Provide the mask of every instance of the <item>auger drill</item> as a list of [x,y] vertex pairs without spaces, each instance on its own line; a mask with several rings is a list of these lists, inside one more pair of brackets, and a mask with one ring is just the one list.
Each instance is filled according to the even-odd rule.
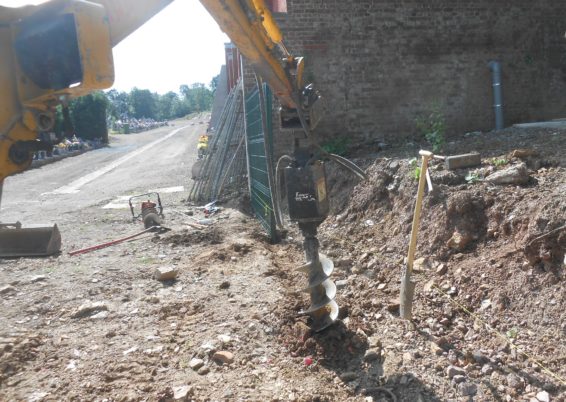
[[336,285],[329,279],[334,267],[333,262],[325,256],[319,253],[319,243],[317,237],[317,228],[327,217],[329,210],[325,170],[323,161],[317,160],[311,163],[308,161],[302,165],[296,162],[285,169],[285,176],[287,196],[289,208],[289,214],[291,221],[297,222],[304,237],[304,247],[307,263],[298,269],[308,275],[308,286],[303,290],[310,294],[311,305],[302,313],[311,315],[313,321],[311,328],[315,331],[320,331],[326,328],[334,322],[338,316],[339,310],[338,306],[334,299],[336,295]]

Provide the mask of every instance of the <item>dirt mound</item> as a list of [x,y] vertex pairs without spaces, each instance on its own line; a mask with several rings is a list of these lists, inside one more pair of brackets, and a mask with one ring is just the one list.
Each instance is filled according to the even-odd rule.
[[186,246],[198,244],[209,244],[213,245],[222,243],[224,239],[224,235],[220,229],[216,227],[212,227],[204,230],[192,230],[186,229],[179,233],[175,233],[160,239],[161,242],[169,244],[173,246]]
[[[365,383],[367,365],[359,363],[370,338],[378,335],[387,348],[384,370],[388,373],[388,361],[424,378],[431,376],[427,383],[443,383],[447,366],[452,365],[465,369],[458,383],[446,378],[444,399],[472,394],[483,400],[528,400],[539,392],[548,392],[559,400],[566,398],[566,386],[558,379],[566,377],[564,358],[566,351],[566,314],[563,309],[566,302],[565,262],[566,240],[566,170],[561,164],[560,155],[552,150],[547,151],[543,142],[539,152],[528,152],[529,179],[526,184],[497,186],[482,180],[486,176],[526,161],[524,155],[508,149],[490,149],[496,157],[485,158],[479,169],[447,171],[440,161],[433,161],[430,172],[434,190],[425,195],[417,252],[416,290],[413,330],[398,319],[399,281],[408,246],[417,188],[416,164],[408,158],[389,157],[376,160],[367,169],[369,180],[358,182],[330,167],[330,196],[334,197],[333,214],[320,228],[321,251],[333,258],[336,268],[332,280],[342,282],[336,298],[348,331],[335,330],[324,335],[299,332],[304,319],[295,315],[309,302],[304,294],[281,309],[281,336],[291,352],[304,358],[311,357],[341,374],[352,370],[358,372],[360,384]],[[278,262],[290,289],[305,278]],[[300,234],[291,233],[296,240],[295,266],[301,263]],[[328,349],[344,358],[329,362]],[[535,155],[551,155],[552,163]],[[337,344],[348,345],[338,353]]]

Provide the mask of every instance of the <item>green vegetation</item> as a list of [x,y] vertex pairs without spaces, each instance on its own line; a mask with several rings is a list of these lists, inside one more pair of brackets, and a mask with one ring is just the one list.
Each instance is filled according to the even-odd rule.
[[56,116],[55,132],[70,137],[76,133],[80,133],[80,137],[84,139],[101,139],[105,142],[107,139],[107,111],[109,106],[109,102],[106,96],[103,92],[94,92],[94,93],[81,97],[70,102],[68,109],[70,122],[72,123],[72,127],[68,127],[63,119],[64,113],[63,108],[58,106]]
[[434,153],[441,151],[445,143],[445,134],[446,128],[445,119],[439,105],[434,105],[430,110],[430,111],[416,118],[416,125],[417,129],[431,145]]
[[512,328],[506,332],[507,337],[511,339],[513,339],[517,338],[518,334],[518,329],[515,327]]
[[350,141],[350,139],[346,137],[339,137],[326,142],[321,146],[323,150],[331,154],[335,154],[341,156],[346,155]]
[[409,163],[410,167],[414,169],[413,172],[413,177],[417,180],[421,179],[420,178],[421,168],[418,164],[418,162],[417,158],[414,158],[409,161]]
[[497,167],[499,167],[507,165],[509,162],[509,160],[505,158],[493,158],[492,160],[492,164]]
[[[179,94],[171,91],[163,95],[157,94],[145,89],[133,88],[129,93],[113,89],[106,92],[99,91],[73,100],[69,104],[68,109],[63,109],[60,105],[57,109],[56,122],[54,129],[56,134],[70,138],[75,134],[84,139],[102,139],[103,143],[107,141],[108,126],[117,120],[144,119],[152,119],[158,121],[169,120],[184,117],[189,115],[211,110],[215,90],[218,83],[219,76],[213,78],[209,88],[200,82],[190,85],[180,85]],[[63,117],[68,112],[67,120]]]
[[481,181],[481,179],[478,173],[476,172],[469,172],[465,179],[469,184],[472,184]]

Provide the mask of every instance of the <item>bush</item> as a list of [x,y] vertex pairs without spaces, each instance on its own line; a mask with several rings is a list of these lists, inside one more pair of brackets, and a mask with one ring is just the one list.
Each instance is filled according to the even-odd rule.
[[439,105],[434,105],[429,112],[416,118],[416,125],[417,129],[431,145],[434,153],[441,151],[445,143],[445,133],[446,129],[445,124],[445,119]]

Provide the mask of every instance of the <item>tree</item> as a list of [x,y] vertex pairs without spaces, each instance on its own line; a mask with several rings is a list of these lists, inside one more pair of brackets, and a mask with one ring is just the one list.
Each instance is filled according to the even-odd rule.
[[131,114],[128,96],[129,95],[125,92],[113,89],[105,93],[109,102],[108,111],[108,115],[112,117],[117,120],[124,119],[128,117]]
[[133,88],[129,95],[129,102],[132,112],[133,117],[138,118],[149,118],[156,119],[157,109],[155,99],[153,94],[147,89],[143,89]]
[[210,87],[213,94],[215,94],[216,91],[218,87],[218,85],[220,78],[220,74],[212,78],[211,82],[210,83]]
[[164,95],[158,96],[157,105],[157,116],[159,120],[168,120],[177,117],[181,117],[175,115],[175,105],[180,102],[179,96],[174,92],[170,91]]
[[84,139],[94,139],[101,138],[104,142],[108,142],[108,134],[106,122],[107,110],[109,103],[106,95],[102,92],[94,92],[94,93],[78,98],[72,101],[69,106],[71,118],[77,136]]

